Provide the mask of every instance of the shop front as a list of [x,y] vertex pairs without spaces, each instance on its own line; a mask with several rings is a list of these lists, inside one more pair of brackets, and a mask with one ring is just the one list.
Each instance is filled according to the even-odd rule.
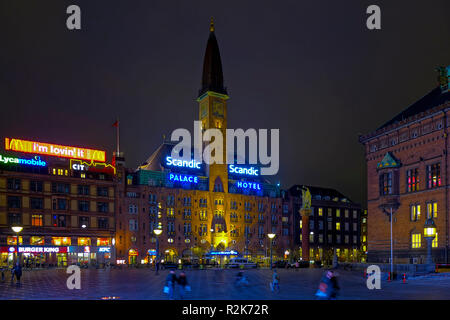
[[[67,266],[68,247],[64,246],[27,246],[19,245],[18,252],[21,261],[25,266],[32,267],[43,267],[52,266],[63,267]],[[14,259],[14,257],[17,253],[17,246],[4,246],[0,248],[2,267],[12,266]]]

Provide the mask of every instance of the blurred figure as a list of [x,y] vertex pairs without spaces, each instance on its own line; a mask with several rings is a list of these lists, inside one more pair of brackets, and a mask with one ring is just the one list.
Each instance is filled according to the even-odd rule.
[[279,277],[275,268],[273,271],[271,286],[271,291],[274,292],[275,292],[275,289],[278,293],[280,291],[279,282]]
[[19,262],[18,261],[13,269],[14,270],[13,273],[13,278],[15,274],[17,280],[16,284],[20,285],[20,280],[22,273],[22,267],[21,267]]
[[171,270],[168,275],[166,279],[166,285],[169,289],[168,295],[170,300],[174,300],[174,295],[175,285],[177,281],[177,277],[175,273],[175,271]]
[[186,275],[185,272],[181,272],[181,273],[177,280],[179,285],[180,298],[183,299],[184,299],[185,291],[190,291],[189,288]]
[[236,276],[235,286],[240,287],[244,285],[248,285],[248,282],[246,276],[245,276],[243,271],[239,271]]
[[322,278],[319,287],[318,291],[316,293],[317,299],[324,300],[335,300],[338,294],[339,289],[340,289],[337,282],[337,278],[332,270],[328,270]]

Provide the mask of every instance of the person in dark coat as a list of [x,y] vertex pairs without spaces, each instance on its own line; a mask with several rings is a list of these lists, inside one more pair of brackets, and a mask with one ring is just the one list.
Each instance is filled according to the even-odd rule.
[[20,279],[22,275],[22,267],[21,267],[19,262],[18,261],[13,269],[14,270],[14,274],[17,280],[17,284],[20,284]]
[[188,284],[186,275],[183,271],[178,278],[177,280],[179,285],[180,293],[180,298],[183,299],[184,297],[186,287]]
[[335,300],[336,299],[339,292],[340,288],[338,284],[337,278],[337,274],[333,272],[332,275],[331,280],[330,278],[331,286],[330,299],[333,300]]
[[168,293],[170,301],[171,300],[173,300],[174,295],[175,285],[177,282],[177,277],[175,273],[175,271],[171,270],[166,279],[166,285],[169,289],[169,293]]

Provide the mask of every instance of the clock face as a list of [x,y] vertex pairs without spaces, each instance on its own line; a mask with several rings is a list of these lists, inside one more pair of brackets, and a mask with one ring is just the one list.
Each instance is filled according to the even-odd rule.
[[213,115],[217,117],[223,117],[223,104],[222,102],[214,101],[213,104]]

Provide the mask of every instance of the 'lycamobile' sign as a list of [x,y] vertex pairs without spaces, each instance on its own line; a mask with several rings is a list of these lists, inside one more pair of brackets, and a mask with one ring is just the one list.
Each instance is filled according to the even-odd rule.
[[39,166],[44,167],[46,166],[46,162],[41,160],[37,155],[34,159],[27,159],[15,157],[5,156],[0,154],[0,163],[9,164],[17,164],[22,165]]

